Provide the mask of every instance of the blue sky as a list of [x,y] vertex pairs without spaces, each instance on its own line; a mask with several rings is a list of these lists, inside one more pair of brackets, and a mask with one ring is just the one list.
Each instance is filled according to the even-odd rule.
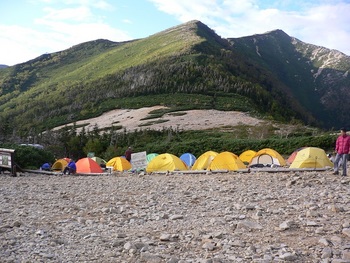
[[173,26],[193,20],[199,20],[207,25],[224,38],[245,36],[263,33],[277,29],[281,29],[291,36],[295,37],[305,42],[338,50],[350,56],[350,0],[281,0],[277,1],[261,0],[11,0],[0,1],[0,64],[12,65],[24,62],[44,54],[63,50],[80,43],[101,38],[113,41],[122,41],[146,37]]

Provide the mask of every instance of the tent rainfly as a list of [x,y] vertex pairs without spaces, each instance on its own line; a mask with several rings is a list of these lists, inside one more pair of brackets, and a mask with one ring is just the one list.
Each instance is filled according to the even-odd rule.
[[218,155],[218,153],[214,151],[207,151],[198,157],[191,169],[194,170],[203,170],[207,169],[210,164],[214,158]]
[[329,168],[333,167],[333,164],[329,159],[324,150],[316,147],[306,147],[298,152],[294,160],[290,166],[289,168]]
[[215,157],[210,164],[207,169],[210,170],[228,170],[232,171],[246,168],[246,165],[240,160],[238,156],[231,152],[222,152],[216,156]]
[[185,163],[178,157],[172,154],[166,153],[164,153],[157,156],[150,161],[146,168],[146,172],[150,173],[151,172],[171,171],[180,170],[188,170],[188,169]]
[[160,154],[157,153],[150,153],[146,155],[147,163],[147,164],[154,158]]
[[97,162],[90,158],[86,157],[86,158],[79,159],[76,163],[77,171],[75,172],[80,173],[103,173],[103,172],[100,166]]
[[286,164],[286,162],[282,156],[276,151],[272,149],[268,148],[264,148],[264,149],[259,150],[252,159],[249,165],[251,167],[257,165],[271,166],[274,165],[281,166],[285,166]]
[[69,164],[67,163],[71,160],[68,158],[63,158],[56,160],[54,164],[52,165],[51,170],[58,172],[65,170],[63,169]]
[[251,150],[247,150],[243,152],[239,155],[239,159],[245,164],[248,165],[251,161],[254,156],[255,156],[256,152],[257,151]]
[[185,153],[181,155],[180,158],[187,166],[188,167],[192,167],[194,164],[196,160],[196,158],[193,154],[189,153]]
[[106,163],[106,167],[113,167],[113,171],[126,171],[131,169],[132,167],[131,163],[129,161],[122,157],[115,157],[111,159]]

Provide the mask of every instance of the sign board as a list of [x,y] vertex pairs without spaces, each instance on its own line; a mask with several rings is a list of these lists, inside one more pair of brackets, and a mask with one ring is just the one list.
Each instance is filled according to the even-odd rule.
[[8,149],[0,148],[0,169],[1,171],[3,167],[4,168],[11,171],[12,176],[16,176],[16,168],[15,164],[14,157],[15,150],[11,149]]
[[132,153],[131,155],[131,159],[132,169],[135,170],[145,169],[147,165],[146,151],[144,151],[142,152]]

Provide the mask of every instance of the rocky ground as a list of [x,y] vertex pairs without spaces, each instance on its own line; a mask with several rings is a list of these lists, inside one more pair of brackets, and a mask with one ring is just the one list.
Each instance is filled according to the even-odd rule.
[[14,177],[0,174],[0,262],[168,262],[174,263],[197,262],[201,263],[240,262],[350,262],[350,178],[332,175],[330,171],[306,172],[273,173],[263,172],[210,174],[179,174],[161,175],[125,174],[98,176],[61,176],[30,174]]

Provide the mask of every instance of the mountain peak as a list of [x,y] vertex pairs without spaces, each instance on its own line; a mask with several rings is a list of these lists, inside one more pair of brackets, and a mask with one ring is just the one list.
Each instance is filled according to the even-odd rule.
[[263,34],[279,35],[290,36],[282,30],[280,29],[276,29],[274,30],[268,31]]

